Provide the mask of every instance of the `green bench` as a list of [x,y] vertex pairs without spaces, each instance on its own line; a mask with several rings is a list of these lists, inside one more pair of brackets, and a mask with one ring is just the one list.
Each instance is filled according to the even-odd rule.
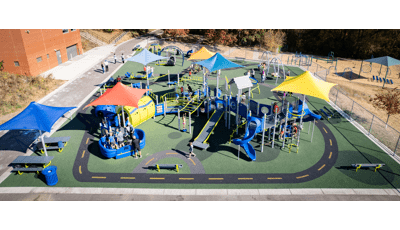
[[155,164],[157,165],[153,165],[152,167],[157,169],[159,173],[160,171],[160,169],[176,169],[179,174],[179,168],[181,168],[184,166],[180,164]]
[[368,168],[373,167],[375,168],[374,172],[376,172],[376,170],[386,165],[382,163],[364,163],[366,164],[360,163],[356,163],[358,164],[352,164],[352,167],[356,168],[356,173],[358,169],[363,168]]

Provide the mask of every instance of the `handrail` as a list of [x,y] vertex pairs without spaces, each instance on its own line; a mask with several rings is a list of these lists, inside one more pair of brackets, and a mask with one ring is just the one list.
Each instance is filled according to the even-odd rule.
[[235,132],[245,124],[247,123],[247,120],[245,120],[242,124],[238,125],[236,129],[234,130],[230,136],[230,139],[228,144],[230,144],[232,142],[232,138],[233,138]]
[[181,110],[182,111],[186,109],[186,108],[190,103],[194,101],[194,98],[195,100],[198,96],[199,95],[194,95],[196,96],[193,96]]
[[205,143],[209,144],[207,141],[213,132],[213,131],[216,127],[217,126],[219,121],[220,121],[222,117],[225,112],[226,111],[223,111],[220,117],[216,123],[215,124],[213,128],[210,132],[206,139],[205,139],[203,143]]

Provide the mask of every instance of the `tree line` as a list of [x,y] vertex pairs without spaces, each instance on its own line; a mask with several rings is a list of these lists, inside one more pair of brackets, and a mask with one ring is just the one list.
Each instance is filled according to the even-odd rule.
[[399,30],[395,29],[298,29],[285,29],[281,30],[277,29],[201,29],[167,29],[164,36],[180,37],[190,34],[194,34],[203,35],[210,43],[231,46],[240,46],[257,47],[272,51],[280,47],[282,51],[299,52],[316,55],[327,56],[329,52],[333,51],[336,56],[355,59],[367,59],[373,57],[390,56],[400,60],[400,37]]

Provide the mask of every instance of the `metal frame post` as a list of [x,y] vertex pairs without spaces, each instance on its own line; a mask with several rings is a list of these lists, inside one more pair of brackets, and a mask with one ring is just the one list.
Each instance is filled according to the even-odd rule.
[[337,88],[337,94],[335,102],[335,105],[337,105],[337,102],[339,91]]
[[178,129],[180,132],[180,111],[178,108]]
[[350,114],[350,119],[352,117],[353,109],[355,101],[353,101],[352,108]]
[[239,161],[240,151],[240,145],[238,145],[238,159]]
[[164,116],[166,116],[167,105],[166,98],[165,96],[164,101]]
[[272,148],[274,148],[274,144],[276,129],[276,125],[277,115],[278,113],[274,111],[275,113],[274,126],[273,125],[274,128],[273,133]]
[[298,149],[300,138],[302,123],[302,120],[304,115],[303,114],[304,112],[305,98],[306,95],[304,93],[302,108],[302,110],[300,118],[299,126],[300,126],[298,130],[297,145],[297,147]]
[[287,102],[287,106],[285,120],[284,130],[283,137],[282,149],[284,149],[285,143],[285,136],[286,132],[287,122],[289,107],[289,102]]
[[42,132],[43,131],[39,130],[42,142],[42,144],[45,154],[45,156],[48,156],[47,151],[44,140],[43,135],[44,137],[44,133],[42,136]]
[[263,118],[262,133],[262,141],[261,148],[261,152],[263,152],[264,141],[265,133],[265,128],[266,118],[266,114],[264,114]]
[[179,87],[179,72],[177,75],[177,81]]
[[189,111],[189,125],[188,123],[189,127],[189,132],[191,135],[191,114]]
[[312,143],[314,130],[315,124],[315,120],[314,118],[313,127],[311,139],[311,143]]
[[[225,127],[227,127],[227,112],[228,108],[225,106],[225,112],[224,117],[225,123]],[[224,102],[225,100],[225,105],[226,105],[227,105],[227,96],[225,93]]]
[[396,154],[396,150],[400,141],[400,134],[397,142],[396,147],[395,146],[393,153],[394,151],[394,156]]
[[[237,98],[237,103],[236,118],[236,126],[237,130],[236,128],[236,134],[238,134],[238,123],[239,109],[239,95],[238,93],[236,100]],[[239,91],[240,93],[240,90]]]
[[231,121],[230,123],[231,117],[231,113],[230,102],[232,97],[230,96],[232,95],[229,95],[228,104],[228,114],[229,112],[228,117],[228,129],[230,129],[231,125]]
[[373,121],[375,117],[375,115],[373,115],[373,116],[370,127],[368,135],[369,134],[371,134],[371,132]]
[[124,110],[124,106],[121,106],[121,110],[123,123],[123,127],[125,127],[125,121]]

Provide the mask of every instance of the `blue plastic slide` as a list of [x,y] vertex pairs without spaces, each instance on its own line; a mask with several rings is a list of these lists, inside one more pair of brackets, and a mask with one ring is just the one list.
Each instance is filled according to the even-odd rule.
[[[321,116],[314,113],[309,110],[307,103],[304,103],[304,116],[309,115],[313,118],[317,120],[320,120],[321,118]],[[298,110],[299,112],[293,114],[299,115],[301,114],[303,102],[301,99],[299,105]],[[290,118],[294,115],[290,114],[293,113],[293,106],[291,105],[290,104],[288,118]]]
[[244,148],[244,149],[246,153],[249,157],[251,159],[254,161],[256,160],[256,155],[255,151],[253,147],[249,142],[253,139],[257,132],[258,133],[262,129],[261,125],[261,120],[258,118],[254,117],[250,117],[248,125],[248,128],[243,139],[233,139],[232,142],[237,145],[239,145]]

